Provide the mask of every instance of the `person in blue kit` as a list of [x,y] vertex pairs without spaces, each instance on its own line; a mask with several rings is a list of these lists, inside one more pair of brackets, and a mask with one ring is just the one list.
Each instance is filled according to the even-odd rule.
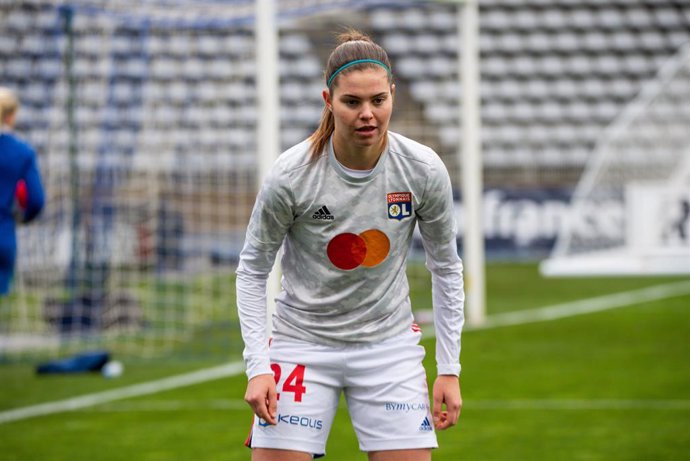
[[45,201],[44,191],[35,152],[30,145],[16,136],[13,132],[19,107],[19,101],[15,93],[7,88],[0,87],[0,296],[8,295],[14,271],[17,252],[16,222],[27,223],[36,218],[44,207]]

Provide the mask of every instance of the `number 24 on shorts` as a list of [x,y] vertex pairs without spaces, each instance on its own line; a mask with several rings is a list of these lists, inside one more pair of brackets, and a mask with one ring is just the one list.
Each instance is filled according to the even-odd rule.
[[[286,393],[290,392],[294,394],[294,402],[302,402],[302,395],[306,392],[306,388],[304,385],[304,380],[305,366],[298,364],[295,367],[285,380],[282,387],[282,391]],[[272,363],[271,368],[274,374],[274,378],[277,386],[279,385],[282,374],[282,370],[280,365],[276,363]],[[277,394],[277,399],[280,399],[280,391]]]

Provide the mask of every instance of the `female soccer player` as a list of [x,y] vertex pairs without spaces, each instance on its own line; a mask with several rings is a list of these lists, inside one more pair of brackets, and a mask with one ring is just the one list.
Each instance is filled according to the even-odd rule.
[[0,86],[0,296],[8,294],[14,270],[16,255],[16,243],[15,220],[26,223],[34,219],[44,206],[44,193],[34,151],[29,145],[21,140],[12,133],[16,120],[19,104],[18,99],[12,91]]
[[[245,398],[256,415],[248,442],[254,461],[307,460],[323,455],[340,396],[344,394],[360,446],[372,461],[419,461],[431,459],[431,449],[437,447],[435,429],[445,429],[457,423],[461,406],[459,353],[464,301],[461,261],[458,257],[451,185],[447,170],[437,154],[427,147],[388,130],[395,92],[390,62],[385,51],[365,35],[353,30],[343,34],[328,60],[326,72],[325,107],[319,128],[308,139],[280,155],[255,202],[237,272],[237,298],[249,381]],[[420,229],[432,278],[437,370],[430,407],[419,329],[413,322],[406,271],[406,259],[416,223]],[[282,290],[276,301],[271,344],[266,336],[266,278],[282,245]]]

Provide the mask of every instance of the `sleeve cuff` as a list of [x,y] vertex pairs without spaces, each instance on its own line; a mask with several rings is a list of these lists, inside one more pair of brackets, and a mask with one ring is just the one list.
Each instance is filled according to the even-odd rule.
[[443,365],[437,365],[437,375],[450,375],[459,376],[461,371],[461,364],[445,364]]
[[273,375],[273,372],[271,368],[268,360],[258,360],[256,361],[247,362],[246,373],[248,380],[258,375],[265,374],[269,374]]

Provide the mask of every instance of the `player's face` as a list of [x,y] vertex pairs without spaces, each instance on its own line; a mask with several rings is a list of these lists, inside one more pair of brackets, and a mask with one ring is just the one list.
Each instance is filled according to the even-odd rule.
[[325,90],[323,96],[327,106],[333,114],[335,127],[334,134],[334,142],[336,146],[350,151],[365,150],[378,150],[377,155],[382,151],[386,141],[386,135],[392,113],[394,88],[388,81],[388,74],[385,69],[377,67],[352,71],[337,77],[336,85],[333,86],[332,94]]

